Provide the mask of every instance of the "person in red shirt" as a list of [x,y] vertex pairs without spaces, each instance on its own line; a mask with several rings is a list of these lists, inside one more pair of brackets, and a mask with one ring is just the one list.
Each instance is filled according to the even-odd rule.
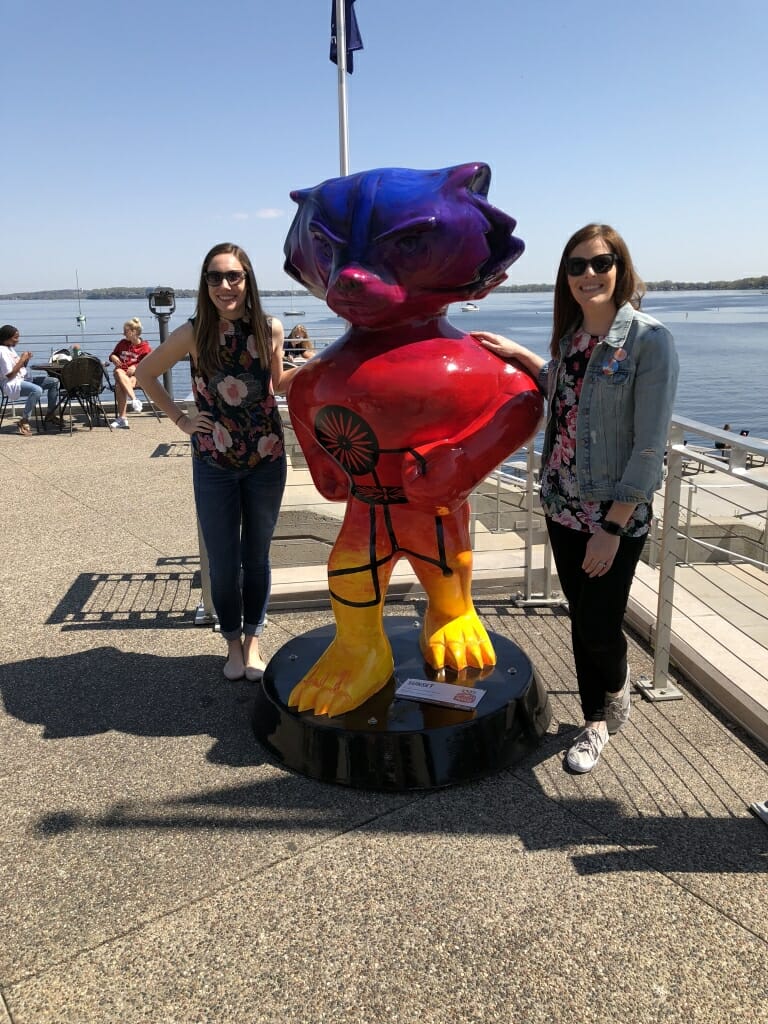
[[129,401],[134,412],[141,412],[142,404],[135,396],[136,376],[136,368],[139,362],[152,351],[150,345],[141,338],[142,325],[139,318],[135,317],[124,324],[124,337],[116,346],[108,360],[114,365],[115,392],[117,411],[117,419],[110,424],[111,428],[129,429],[126,413]]

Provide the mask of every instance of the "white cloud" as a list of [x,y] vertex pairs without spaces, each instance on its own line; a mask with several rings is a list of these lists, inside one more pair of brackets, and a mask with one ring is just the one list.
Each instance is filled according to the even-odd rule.
[[251,216],[246,212],[236,212],[231,215],[231,219],[235,221],[247,221]]
[[275,208],[264,208],[257,211],[256,216],[260,219],[273,219],[282,217],[284,214],[283,210]]

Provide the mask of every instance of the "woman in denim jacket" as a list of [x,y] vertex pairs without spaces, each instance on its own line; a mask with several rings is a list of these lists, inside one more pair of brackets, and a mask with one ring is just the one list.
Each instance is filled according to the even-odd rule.
[[509,339],[485,332],[472,332],[483,345],[504,358],[514,358],[537,377],[549,403],[541,466],[541,498],[558,575],[569,606],[576,673],[585,723],[565,759],[574,772],[588,772],[595,766],[606,743],[630,718],[630,684],[626,641],[622,628],[631,584],[651,522],[653,493],[661,485],[663,461],[678,376],[678,361],[671,334],[657,321],[638,310],[644,290],[622,237],[608,225],[590,224],[576,232],[564,247],[555,286],[553,326],[549,362]]

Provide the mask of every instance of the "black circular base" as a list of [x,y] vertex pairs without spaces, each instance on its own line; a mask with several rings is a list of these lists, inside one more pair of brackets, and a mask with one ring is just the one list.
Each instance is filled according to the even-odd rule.
[[475,710],[465,711],[397,697],[394,692],[407,678],[437,680],[437,673],[425,663],[418,645],[421,623],[400,616],[383,620],[394,653],[395,673],[385,687],[354,711],[332,718],[287,707],[291,691],[335,637],[335,625],[321,627],[291,640],[271,659],[257,688],[253,722],[255,737],[286,767],[312,778],[358,788],[397,791],[435,788],[477,779],[513,764],[537,745],[552,719],[547,695],[526,655],[507,638],[494,634],[492,639],[498,660],[496,666],[482,671],[469,669],[459,674],[446,669],[444,681],[479,687],[487,692]]

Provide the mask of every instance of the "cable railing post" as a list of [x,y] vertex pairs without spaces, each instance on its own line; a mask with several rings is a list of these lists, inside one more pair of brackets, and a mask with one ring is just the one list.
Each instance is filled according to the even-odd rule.
[[543,589],[541,594],[534,595],[533,590],[534,513],[534,501],[536,462],[536,453],[532,442],[528,445],[526,465],[525,524],[525,545],[524,594],[513,599],[514,607],[539,607],[561,605],[561,598],[552,598],[551,579],[551,552],[548,541],[548,536],[545,536],[543,558]]
[[535,470],[533,445],[529,443],[527,450],[526,463],[526,471],[527,483],[525,499],[525,589],[524,596],[526,601],[532,600],[533,594],[533,508],[534,474]]
[[693,500],[698,488],[694,484],[689,485],[684,536],[683,562],[687,565],[690,561],[690,546],[693,515]]
[[218,625],[218,620],[212,602],[210,582],[210,576],[208,556],[199,520],[197,518],[197,526],[200,561],[201,591],[201,600],[196,610],[194,622],[195,626]]
[[681,699],[683,694],[672,682],[669,676],[673,607],[675,584],[675,572],[678,559],[679,537],[680,502],[683,465],[683,430],[681,426],[673,422],[670,432],[670,442],[668,446],[668,471],[664,499],[661,562],[659,579],[654,654],[654,680],[638,679],[635,686],[647,699],[655,701]]

